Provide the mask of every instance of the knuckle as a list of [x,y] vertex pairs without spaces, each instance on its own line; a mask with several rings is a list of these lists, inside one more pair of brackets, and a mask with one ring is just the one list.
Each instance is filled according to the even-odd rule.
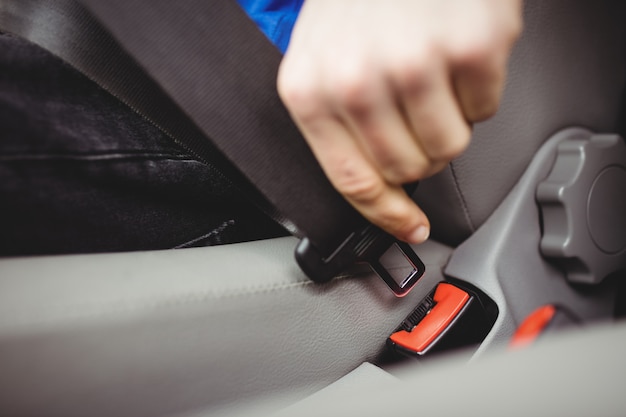
[[401,164],[400,163],[391,165],[385,172],[384,176],[389,183],[398,185],[412,182],[425,178],[427,171],[427,167],[419,163],[407,163]]
[[485,63],[490,61],[490,58],[498,46],[491,37],[486,34],[466,38],[461,47],[457,48],[455,55],[455,61],[462,66],[479,67]]
[[432,72],[429,62],[426,54],[418,54],[411,56],[406,56],[395,61],[389,64],[389,71],[392,81],[400,91],[407,93],[418,92],[422,91],[428,87]]
[[468,128],[468,130],[465,134],[465,131],[462,135],[458,135],[453,139],[443,142],[436,159],[440,161],[450,161],[458,157],[465,151],[469,144],[471,135]]
[[524,25],[523,23],[523,19],[521,15],[516,15],[509,24],[507,24],[505,28],[504,39],[510,44],[514,43],[519,39],[522,34]]
[[405,229],[407,224],[411,223],[412,211],[404,204],[398,204],[394,201],[392,203],[381,205],[376,213],[377,217],[375,221],[380,227],[393,233],[401,233]]
[[492,100],[484,101],[468,110],[466,117],[473,122],[478,122],[486,120],[495,115],[499,107],[499,99],[494,99]]
[[303,122],[318,118],[323,115],[325,107],[324,104],[324,98],[319,87],[314,82],[308,81],[302,77],[292,76],[279,76],[277,84],[278,93],[281,99],[290,112]]
[[289,62],[287,59],[284,59],[279,68],[277,79],[277,91],[281,99],[286,103],[298,98],[297,92],[300,85],[300,81],[297,75],[298,73]]
[[337,102],[348,109],[356,111],[363,110],[369,107],[371,103],[370,95],[371,85],[365,72],[355,71],[353,72],[348,72],[336,75],[331,83],[331,94],[334,95]]
[[453,60],[462,66],[478,68],[493,62],[500,62],[502,57],[507,56],[511,47],[517,40],[521,34],[522,28],[521,20],[508,25],[494,25],[486,27],[482,30],[475,31],[472,35],[465,37],[454,49],[453,56]]
[[369,175],[360,173],[347,172],[342,175],[335,181],[335,185],[338,191],[347,198],[358,204],[367,205],[377,204],[376,203],[384,193],[384,185],[381,180],[373,175]]

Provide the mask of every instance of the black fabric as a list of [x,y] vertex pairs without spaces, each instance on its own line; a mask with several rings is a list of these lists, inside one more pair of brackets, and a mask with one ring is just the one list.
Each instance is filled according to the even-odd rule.
[[9,35],[0,35],[0,255],[71,253],[151,249],[220,244],[284,235],[285,231],[261,212],[215,168],[221,157],[208,155],[208,164],[198,161],[159,130],[85,77],[41,48]]
[[233,0],[189,0],[182,2],[167,0],[82,0],[122,45],[207,136],[220,148],[275,207],[312,241],[324,256],[330,255],[353,230],[365,224],[364,219],[333,189],[281,103],[276,91],[276,77],[281,55]]
[[[315,253],[327,258],[354,231],[366,226],[367,222],[333,189],[282,104],[276,91],[276,76],[281,55],[233,0],[187,0],[183,3],[164,0],[138,0],[82,1],[106,28],[102,28],[80,4],[73,0],[3,0],[0,4],[1,28],[26,38],[57,55],[152,122],[204,162],[211,159],[217,146],[233,164],[216,165],[230,178],[262,209],[294,233],[307,236]],[[116,38],[128,53],[121,49],[109,32]],[[242,171],[247,180],[236,170],[234,166]]]

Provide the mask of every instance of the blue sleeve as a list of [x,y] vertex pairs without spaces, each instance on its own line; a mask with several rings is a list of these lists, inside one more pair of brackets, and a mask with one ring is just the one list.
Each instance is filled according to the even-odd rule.
[[283,53],[286,51],[294,24],[304,0],[237,0],[238,2],[260,29]]

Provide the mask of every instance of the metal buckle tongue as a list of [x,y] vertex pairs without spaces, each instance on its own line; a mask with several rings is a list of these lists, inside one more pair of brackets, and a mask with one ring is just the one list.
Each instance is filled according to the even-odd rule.
[[422,261],[408,244],[400,241],[373,225],[368,225],[358,231],[350,234],[331,255],[324,258],[308,238],[303,238],[298,245],[295,253],[298,264],[308,277],[316,282],[324,282],[328,281],[356,262],[366,262],[383,280],[397,297],[402,297],[409,292],[425,272],[425,267]]

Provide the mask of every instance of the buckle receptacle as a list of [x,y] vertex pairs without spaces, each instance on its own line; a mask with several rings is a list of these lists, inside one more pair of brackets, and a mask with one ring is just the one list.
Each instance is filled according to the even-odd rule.
[[497,304],[482,291],[468,283],[448,277],[446,281],[441,282],[427,295],[421,301],[413,311],[389,337],[387,343],[394,352],[416,358],[420,358],[431,353],[478,346],[491,330],[498,316]]

